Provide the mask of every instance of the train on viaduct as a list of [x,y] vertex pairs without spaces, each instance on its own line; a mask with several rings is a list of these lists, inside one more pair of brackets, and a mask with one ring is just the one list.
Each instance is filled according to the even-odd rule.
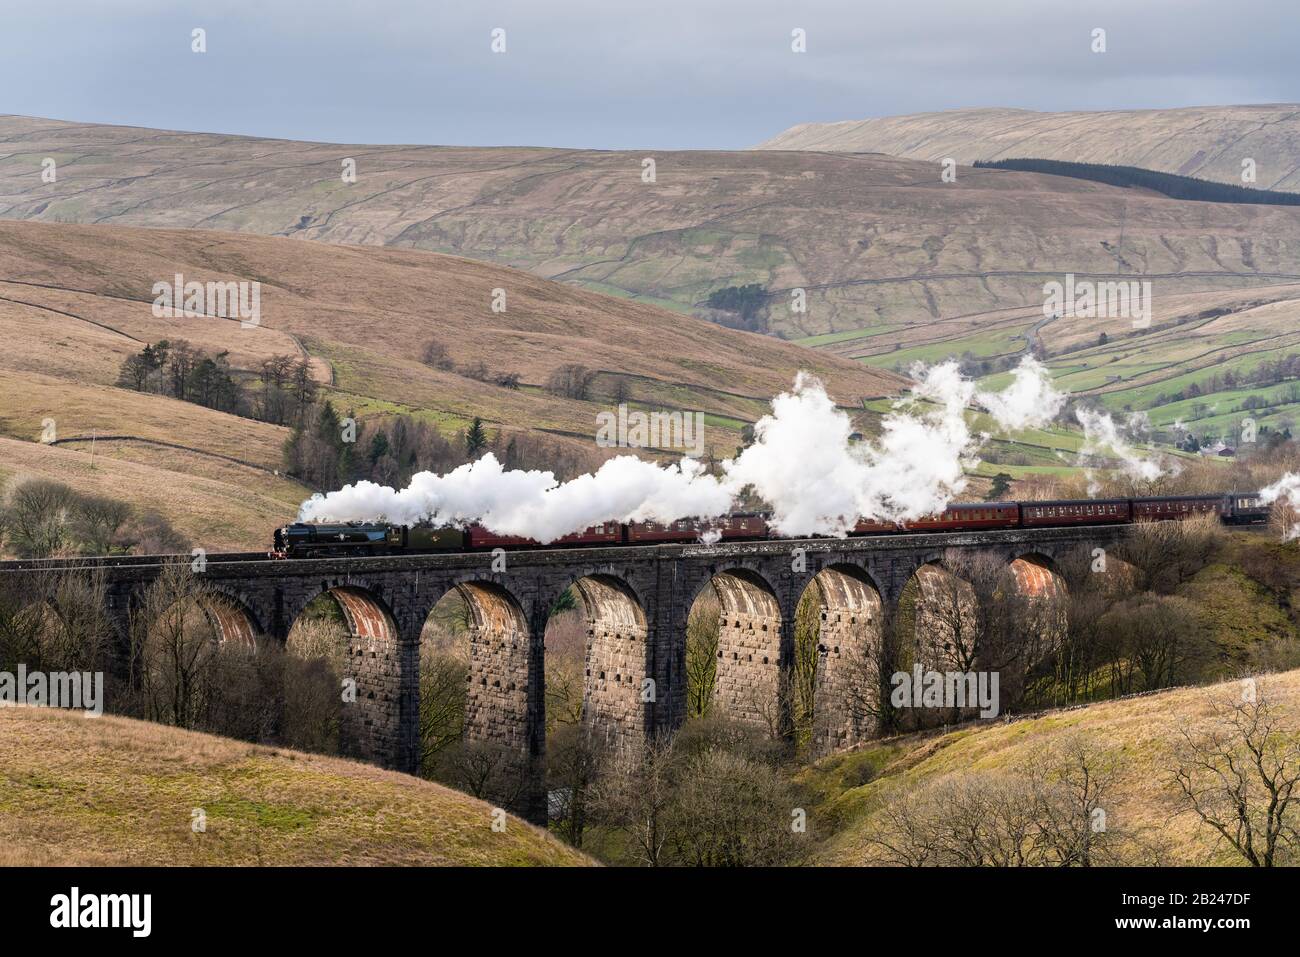
[[[679,728],[687,714],[687,615],[703,589],[714,588],[721,613],[713,711],[742,722],[761,723],[777,704],[782,674],[794,664],[794,617],[802,593],[816,580],[822,603],[816,679],[821,751],[853,745],[878,733],[869,720],[847,704],[862,673],[849,665],[868,643],[880,641],[909,581],[925,566],[943,562],[952,551],[990,553],[1013,568],[1046,569],[1072,548],[1111,548],[1127,531],[1123,524],[810,539],[525,550],[502,553],[395,554],[279,560],[260,554],[209,555],[200,573],[210,594],[205,610],[224,640],[250,642],[258,635],[285,641],[295,621],[315,598],[327,592],[338,602],[348,629],[347,676],[357,683],[350,754],[406,773],[419,771],[419,677],[421,632],[435,605],[453,589],[463,598],[472,616],[465,737],[514,749],[538,782],[545,757],[544,635],[550,611],[570,588],[586,624],[587,642],[583,722],[607,740],[634,742]],[[86,561],[103,567],[110,615],[124,636],[143,593],[164,568],[160,558],[125,556]],[[534,820],[545,820],[545,794],[536,784],[515,809]],[[21,575],[41,562],[0,563],[0,575]]]

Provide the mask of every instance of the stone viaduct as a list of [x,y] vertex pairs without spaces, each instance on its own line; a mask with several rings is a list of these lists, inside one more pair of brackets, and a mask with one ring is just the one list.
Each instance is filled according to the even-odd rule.
[[[539,783],[544,759],[544,636],[550,611],[572,585],[588,627],[583,722],[607,738],[634,742],[681,726],[687,711],[686,649],[687,617],[697,596],[711,584],[720,604],[720,631],[713,709],[740,721],[769,724],[782,707],[781,676],[793,665],[795,607],[815,578],[822,597],[816,685],[819,748],[851,745],[876,733],[846,703],[863,677],[845,663],[882,635],[909,580],[924,566],[942,561],[948,549],[993,553],[1009,564],[1023,559],[1043,567],[1076,546],[1107,547],[1124,534],[1124,526],[1075,528],[1022,529],[959,533],[904,534],[875,537],[505,552],[503,561],[488,553],[277,560],[255,555],[211,555],[201,576],[216,597],[206,612],[227,641],[262,635],[284,640],[305,606],[325,591],[335,596],[349,630],[348,675],[356,681],[358,718],[352,754],[395,769],[416,773],[419,761],[419,671],[421,630],[435,605],[454,588],[466,600],[472,616],[466,738],[505,745],[523,755],[533,783],[518,810],[534,820],[544,820],[545,798]],[[125,635],[132,610],[162,567],[155,558],[104,560],[111,617]],[[20,574],[37,563],[0,563],[0,575]]]

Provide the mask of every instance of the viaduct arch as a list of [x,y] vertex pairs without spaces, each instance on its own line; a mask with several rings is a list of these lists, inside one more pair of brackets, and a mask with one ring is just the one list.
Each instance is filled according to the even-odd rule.
[[[820,593],[816,693],[819,743],[830,748],[851,745],[875,732],[870,717],[853,713],[844,700],[870,693],[868,680],[845,666],[892,631],[904,590],[920,569],[949,553],[987,553],[1041,567],[1077,547],[1110,547],[1127,533],[1122,525],[1071,529],[1021,529],[963,533],[921,533],[841,540],[825,539],[509,552],[503,569],[487,553],[280,560],[235,556],[209,561],[202,577],[214,590],[237,598],[243,618],[226,608],[216,611],[223,633],[234,636],[260,631],[282,641],[309,601],[326,591],[339,603],[347,626],[349,674],[356,682],[357,754],[389,767],[414,772],[419,764],[419,635],[433,605],[452,588],[466,598],[473,617],[470,685],[474,693],[465,736],[499,741],[522,754],[534,782],[518,809],[534,820],[546,819],[540,772],[544,751],[544,633],[549,611],[562,591],[573,585],[588,632],[585,717],[593,728],[622,741],[675,730],[686,716],[685,633],[690,604],[706,585],[718,595],[721,620],[716,694],[720,711],[740,720],[770,726],[773,708],[781,708],[781,676],[792,666],[795,610],[801,593],[815,580]],[[125,624],[133,602],[161,572],[158,563],[103,563],[109,615]],[[24,575],[23,563],[0,564],[0,576]]]

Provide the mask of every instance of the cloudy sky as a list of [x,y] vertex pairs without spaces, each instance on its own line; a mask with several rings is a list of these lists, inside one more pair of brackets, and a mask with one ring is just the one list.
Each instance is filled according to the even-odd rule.
[[[25,4],[7,0],[0,30],[0,111],[73,120],[352,143],[515,144],[605,148],[742,148],[798,123],[980,106],[1010,106],[1046,110],[1164,107],[1237,103],[1300,102],[1300,6],[1293,0],[944,0],[641,0],[75,0]],[[191,30],[206,29],[207,53],[191,53]],[[1107,53],[1091,52],[1092,30],[1107,30]],[[807,52],[791,52],[791,32],[806,31]],[[490,49],[495,28],[505,30],[505,53]]]

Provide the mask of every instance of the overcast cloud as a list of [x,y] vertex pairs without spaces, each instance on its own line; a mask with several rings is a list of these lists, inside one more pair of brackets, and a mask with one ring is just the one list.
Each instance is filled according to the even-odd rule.
[[[6,0],[0,16],[0,111],[84,121],[353,143],[512,144],[609,148],[744,148],[797,123],[982,106],[1009,106],[1046,110],[1146,108],[1241,103],[1300,102],[1300,7],[1295,0],[983,0],[773,2],[769,0],[508,0],[374,0],[365,3],[340,0],[66,0],[38,5]],[[1091,30],[1107,29],[1108,53],[1091,53]],[[207,29],[207,54],[189,51],[194,27]],[[807,53],[791,53],[791,30],[807,32]],[[505,29],[507,53],[491,52],[491,30]]]

